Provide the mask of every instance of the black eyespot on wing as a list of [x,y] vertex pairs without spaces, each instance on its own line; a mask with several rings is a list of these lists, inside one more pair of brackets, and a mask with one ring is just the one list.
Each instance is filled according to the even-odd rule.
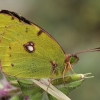
[[9,46],[9,49],[11,49],[11,46]]
[[14,65],[15,64],[11,63],[11,66],[14,67]]

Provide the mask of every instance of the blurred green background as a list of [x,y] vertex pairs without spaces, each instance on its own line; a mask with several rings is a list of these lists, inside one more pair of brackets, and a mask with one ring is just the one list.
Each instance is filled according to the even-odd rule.
[[[16,12],[20,14],[31,21],[38,25],[51,34],[59,43],[67,54],[72,54],[82,50],[91,48],[98,47],[100,46],[100,1],[98,0],[0,0],[0,8],[1,10],[4,9],[10,10]],[[88,53],[80,54],[79,56],[80,60],[74,67],[74,71],[77,73],[86,73],[91,72],[95,77],[91,79],[87,79],[82,86],[81,86],[76,89],[70,94],[70,98],[73,100],[100,100],[100,52],[96,52],[94,53]]]

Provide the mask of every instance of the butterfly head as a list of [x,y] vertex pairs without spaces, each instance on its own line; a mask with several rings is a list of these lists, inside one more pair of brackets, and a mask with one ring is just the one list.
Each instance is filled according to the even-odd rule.
[[69,63],[72,65],[78,62],[79,58],[75,53],[75,55],[73,54],[67,54],[66,57],[65,62],[66,64]]

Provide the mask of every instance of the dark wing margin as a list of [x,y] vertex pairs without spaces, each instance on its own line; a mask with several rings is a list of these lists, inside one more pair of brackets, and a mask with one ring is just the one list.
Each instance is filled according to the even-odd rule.
[[23,17],[14,12],[13,12],[6,10],[1,10],[0,13],[7,14],[18,19],[20,20],[18,21],[22,21],[26,23],[31,25],[33,23]]

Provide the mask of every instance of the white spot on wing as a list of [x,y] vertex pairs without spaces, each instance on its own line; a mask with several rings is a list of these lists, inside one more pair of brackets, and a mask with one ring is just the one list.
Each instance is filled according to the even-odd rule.
[[27,49],[31,52],[34,50],[33,46],[29,45],[28,47],[27,45]]
[[28,42],[23,45],[25,50],[30,53],[34,52],[35,51],[34,44],[34,43],[30,41],[31,42]]

